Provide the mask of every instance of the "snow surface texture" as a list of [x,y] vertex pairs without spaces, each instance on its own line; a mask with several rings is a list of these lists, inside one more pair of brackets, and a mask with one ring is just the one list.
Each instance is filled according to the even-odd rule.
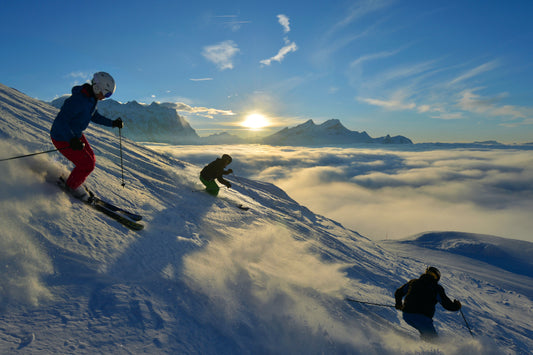
[[[145,230],[135,233],[62,193],[53,183],[58,175],[70,171],[71,165],[58,152],[3,162],[0,178],[0,266],[2,270],[0,288],[0,353],[43,354],[71,353],[82,354],[186,354],[191,353],[214,354],[336,354],[528,354],[533,347],[533,333],[531,329],[533,285],[531,277],[530,242],[518,245],[515,240],[460,233],[423,234],[405,241],[376,243],[298,204],[273,184],[230,175],[234,188],[221,190],[219,199],[197,190],[202,188],[197,177],[202,167],[165,156],[125,139],[123,145],[126,186],[122,189],[117,136],[94,125],[85,133],[97,156],[97,167],[86,183],[98,194],[144,216]],[[471,337],[459,313],[449,313],[438,307],[434,321],[443,341],[439,344],[420,343],[417,333],[401,320],[401,314],[393,308],[346,302],[344,296],[391,306],[395,289],[424,270],[427,263],[440,267],[446,294],[461,301],[475,337]],[[0,84],[0,158],[52,149],[48,131],[57,109]],[[475,243],[502,250],[497,263],[471,252]],[[519,263],[523,271],[501,267],[507,265],[502,258]],[[248,212],[234,207],[240,202],[250,207]]]

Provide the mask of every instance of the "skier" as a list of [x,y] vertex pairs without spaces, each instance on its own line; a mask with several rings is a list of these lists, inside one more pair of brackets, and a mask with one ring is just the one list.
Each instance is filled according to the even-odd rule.
[[[447,311],[458,311],[461,307],[461,303],[457,300],[451,301],[446,295],[443,287],[438,284],[441,275],[439,270],[434,267],[428,267],[425,272],[420,278],[411,280],[396,290],[395,295],[396,303],[395,308],[403,312],[403,319],[411,326],[417,329],[420,333],[421,339],[427,341],[433,341],[438,337],[433,322],[433,318],[435,311],[435,306],[438,301]],[[405,295],[405,299],[402,305],[402,300]]]
[[215,180],[216,179],[222,184],[230,188],[231,188],[230,182],[224,179],[223,175],[234,173],[232,169],[226,170],[224,169],[232,162],[232,158],[227,154],[223,154],[221,158],[218,158],[203,168],[200,174],[200,179],[202,183],[206,186],[206,191],[213,196],[218,196],[219,188]]
[[50,131],[51,139],[54,145],[66,158],[72,162],[75,166],[65,183],[68,191],[75,197],[85,201],[89,200],[89,195],[82,185],[86,179],[95,168],[95,155],[83,133],[91,121],[104,126],[122,128],[124,124],[120,118],[113,120],[103,116],[96,111],[97,102],[111,96],[116,88],[114,79],[107,72],[98,72],[93,75],[91,84],[87,83],[72,88],[72,95],[64,103],[54,121]]

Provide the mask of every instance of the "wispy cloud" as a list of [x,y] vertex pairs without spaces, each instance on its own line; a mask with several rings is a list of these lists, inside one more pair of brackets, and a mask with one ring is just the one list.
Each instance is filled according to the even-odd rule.
[[386,51],[378,52],[376,53],[368,54],[361,56],[355,60],[350,63],[350,67],[354,67],[359,66],[366,62],[384,58],[390,57],[395,55],[401,51],[401,49],[396,49],[398,50]]
[[408,96],[404,90],[398,90],[394,92],[390,98],[385,100],[381,99],[370,98],[358,97],[356,99],[361,102],[376,106],[382,107],[388,110],[412,110],[416,108],[416,103],[408,101]]
[[202,54],[205,58],[212,62],[221,70],[230,69],[234,69],[233,61],[233,57],[240,51],[236,43],[231,40],[227,40],[218,44],[204,47]]
[[209,77],[205,78],[191,78],[188,80],[197,82],[206,81],[210,81],[214,79],[212,78]]
[[[519,122],[514,122],[510,123],[510,122],[501,123],[500,125],[504,127],[513,128],[526,125],[533,125],[533,118],[527,118]],[[530,115],[533,116],[533,113]]]
[[403,110],[414,109],[417,105],[413,103],[406,103],[399,100],[392,99],[390,100],[384,100],[368,98],[363,98],[359,97],[358,100],[365,103],[376,106],[382,107],[389,110]]
[[383,9],[391,5],[395,0],[363,0],[355,3],[349,8],[347,10],[344,17],[339,21],[330,29],[329,34],[331,34],[368,15],[372,13]]
[[[285,45],[279,50],[277,54],[272,57],[260,61],[261,65],[270,66],[273,61],[279,62],[280,64],[289,53],[297,51],[298,47],[295,42],[290,41],[288,37],[285,37],[284,40]],[[285,35],[290,31],[289,18],[285,15],[281,14],[277,16],[279,22],[283,28]]]
[[357,40],[371,35],[382,21],[383,20],[378,20],[376,23],[362,30],[348,31],[340,35],[335,33],[335,31],[326,32],[318,42],[318,47],[316,51],[313,55],[314,59],[320,63],[322,63],[332,56],[336,52],[348,46],[353,42]]
[[431,113],[430,117],[432,118],[446,120],[451,120],[464,119],[465,117],[462,112],[449,112],[444,108],[442,104],[434,104],[430,105],[424,104],[422,105],[417,105],[416,109],[418,113]]
[[263,60],[260,61],[261,64],[268,66],[274,61],[281,63],[287,54],[294,52],[298,49],[296,43],[292,42],[286,42],[286,45],[280,49],[276,55],[270,58]]
[[[313,59],[318,65],[322,66],[328,59],[332,58],[334,53],[342,49],[347,47],[355,41],[362,38],[367,37],[376,32],[376,29],[385,21],[383,15],[376,19],[372,19],[371,15],[385,9],[395,2],[395,0],[364,0],[355,2],[349,7],[344,9],[338,20],[331,24],[323,34],[317,38],[317,47],[313,55]],[[363,19],[367,20],[366,16],[374,23],[369,26],[366,20],[363,25],[357,21]],[[353,63],[356,67],[358,63]],[[360,59],[365,60],[365,58]]]
[[506,94],[490,98],[484,98],[474,92],[482,88],[478,88],[474,89],[468,89],[460,93],[460,98],[457,105],[462,109],[466,111],[497,117],[500,116],[514,118],[527,118],[527,114],[525,112],[527,109],[511,105],[504,105],[498,106],[497,103],[501,98],[507,96]]
[[456,113],[444,113],[436,115],[432,115],[431,117],[433,118],[445,120],[450,120],[463,119],[465,118],[463,113],[459,112],[454,112]]
[[405,83],[405,79],[408,79],[412,81],[417,81],[418,77],[429,71],[433,70],[435,67],[435,60],[430,60],[428,61],[412,63],[406,65],[398,66],[389,70],[383,72],[378,75],[375,79],[378,83],[378,85],[386,86],[390,85],[391,82],[399,80]]
[[90,77],[90,74],[85,72],[79,71],[77,72],[72,72],[67,75],[69,78],[86,79]]
[[456,84],[458,83],[479,75],[485,72],[490,71],[498,67],[499,65],[499,61],[495,60],[483,64],[464,73],[450,81],[450,85]]
[[450,80],[450,70],[457,69],[453,67],[442,68],[437,66],[438,60],[431,60],[399,66],[375,73],[371,76],[362,78],[362,68],[365,62],[385,58],[397,54],[399,50],[394,51],[385,51],[362,56],[352,62],[350,67],[359,71],[350,74],[359,76],[351,79],[352,84],[360,89],[364,88],[367,94],[363,97],[358,95],[356,99],[360,102],[390,110],[412,110],[422,114],[428,114],[428,117],[446,120],[457,119],[466,119],[474,114],[499,118],[503,121],[532,118],[533,111],[529,108],[513,105],[502,104],[503,100],[508,98],[508,92],[484,98],[479,92],[485,87],[465,88],[468,81],[500,66],[500,62],[496,60],[482,64],[455,76]]
[[235,114],[233,111],[213,108],[193,106],[182,102],[166,102],[162,104],[176,110],[176,111],[189,113],[212,119],[216,116],[234,116]]
[[78,71],[74,71],[69,73],[66,75],[66,79],[73,80],[72,83],[73,85],[77,85],[81,83],[89,81],[92,77],[92,74],[88,72]]
[[290,32],[290,28],[289,19],[286,15],[280,14],[278,16],[277,14],[278,21],[283,28],[284,29],[284,33],[286,33]]
[[217,24],[221,22],[223,26],[229,28],[231,31],[236,32],[241,29],[243,25],[251,23],[251,21],[247,20],[241,20],[239,19],[239,15],[230,14],[228,15],[216,15],[211,17],[216,20]]

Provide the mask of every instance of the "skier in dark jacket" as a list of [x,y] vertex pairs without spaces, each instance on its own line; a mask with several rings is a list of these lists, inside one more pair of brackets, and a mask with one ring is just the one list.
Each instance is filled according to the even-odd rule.
[[71,96],[66,99],[52,125],[50,133],[53,144],[68,159],[75,165],[66,182],[66,187],[74,196],[83,200],[88,200],[89,196],[82,186],[85,180],[94,169],[95,165],[95,156],[83,132],[88,126],[91,121],[105,126],[123,128],[123,123],[121,119],[112,120],[101,115],[96,110],[97,102],[111,96],[115,90],[115,81],[108,73],[99,72],[94,74],[91,84],[87,83],[83,85],[73,87]]
[[[395,295],[396,303],[395,308],[403,311],[403,319],[410,325],[419,331],[422,339],[427,341],[431,341],[435,339],[437,335],[433,322],[433,318],[435,311],[435,306],[438,301],[447,311],[458,311],[461,307],[461,303],[457,300],[451,301],[446,295],[444,289],[438,282],[440,279],[440,271],[434,267],[428,267],[425,272],[420,278],[411,280],[396,290]],[[405,299],[402,305],[402,300],[405,296]]]
[[200,179],[202,183],[206,186],[206,191],[213,196],[218,196],[219,188],[215,180],[218,180],[222,184],[231,189],[231,183],[222,177],[233,172],[233,169],[225,170],[225,168],[232,162],[232,158],[228,154],[224,154],[221,158],[218,158],[203,168],[200,174]]

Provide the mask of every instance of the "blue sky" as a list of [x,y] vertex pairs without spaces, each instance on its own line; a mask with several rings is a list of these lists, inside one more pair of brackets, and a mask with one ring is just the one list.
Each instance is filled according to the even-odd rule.
[[504,142],[533,142],[533,27],[530,23],[533,1],[400,1],[396,0],[326,1],[210,1],[192,2],[170,1],[115,1],[89,3],[76,1],[20,1],[0,2],[0,82],[34,97],[48,101],[70,92],[71,86],[87,81],[95,71],[109,71],[117,80],[117,90],[113,98],[122,102],[134,100],[146,103],[154,101],[182,103],[180,112],[202,136],[219,129],[247,135],[239,124],[251,113],[261,113],[272,126],[254,134],[264,134],[313,119],[317,124],[334,117],[350,129],[368,132],[372,137],[401,134],[419,142],[493,140]]

